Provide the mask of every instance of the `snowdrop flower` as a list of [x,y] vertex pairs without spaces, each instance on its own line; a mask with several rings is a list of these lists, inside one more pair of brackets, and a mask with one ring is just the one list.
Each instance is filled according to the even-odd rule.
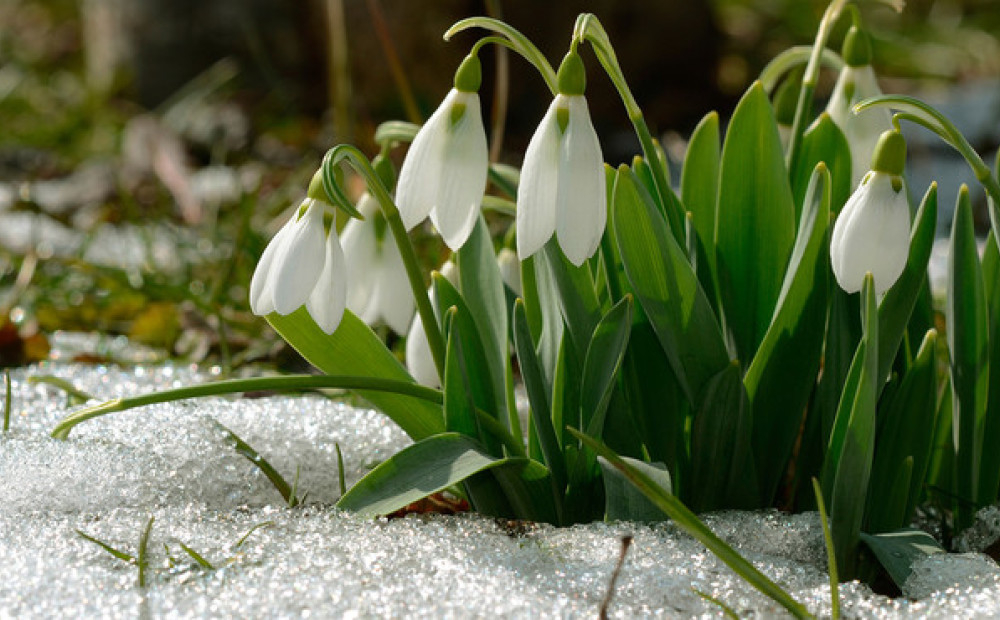
[[[407,335],[405,351],[405,359],[407,370],[419,384],[434,388],[440,387],[440,381],[420,315],[416,313],[414,317]],[[456,264],[448,260],[440,269],[440,274],[453,284],[457,284],[458,276]],[[428,291],[432,306],[436,304],[432,286]]]
[[481,80],[481,68],[478,56],[468,55],[456,73],[454,86],[438,108],[418,132],[404,159],[396,192],[396,200],[402,220],[408,231],[424,220],[428,215],[450,249],[456,251],[465,243],[475,224],[486,185],[488,166],[487,142],[481,114],[478,91]]
[[414,302],[406,272],[400,253],[384,225],[376,199],[366,192],[357,203],[357,210],[367,219],[361,220],[352,218],[342,230],[341,241],[346,261],[346,271],[352,275],[347,291],[346,306],[362,320],[370,325],[382,321],[398,334],[406,334],[414,311]]
[[606,224],[606,189],[601,147],[591,121],[586,100],[584,96],[585,74],[582,61],[577,53],[571,50],[563,60],[558,73],[559,94],[554,99],[529,143],[525,154],[517,196],[516,230],[517,234],[517,253],[523,259],[533,255],[555,234],[564,254],[574,265],[579,266],[596,251]]
[[505,284],[515,295],[520,296],[522,293],[522,289],[520,269],[520,262],[515,252],[511,248],[504,247],[497,253],[497,258],[500,274]]
[[826,110],[832,119],[844,134],[850,147],[852,163],[852,187],[857,187],[868,170],[867,164],[882,131],[892,129],[890,112],[884,107],[870,108],[855,114],[852,110],[853,106],[862,100],[882,94],[871,66],[871,50],[867,35],[854,25],[846,36],[843,49],[843,57],[846,64],[839,76]]
[[862,289],[865,273],[873,273],[876,294],[881,294],[892,286],[902,274],[908,258],[910,233],[909,207],[901,176],[905,159],[905,142],[899,131],[887,131],[882,134],[872,158],[872,168],[846,203],[835,222],[830,247],[832,269],[839,285],[850,294]]
[[252,277],[250,291],[250,305],[253,313],[263,317],[276,311],[279,315],[288,315],[304,305],[312,318],[326,334],[332,334],[340,323],[345,306],[346,294],[346,271],[343,251],[334,226],[327,232],[324,223],[325,202],[307,197],[290,219],[274,237],[264,251]]

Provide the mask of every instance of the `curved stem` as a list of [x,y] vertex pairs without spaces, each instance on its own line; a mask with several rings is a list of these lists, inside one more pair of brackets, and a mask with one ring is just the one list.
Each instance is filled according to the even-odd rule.
[[[775,56],[763,69],[758,78],[766,92],[771,93],[781,77],[790,70],[802,64],[807,63],[812,54],[813,47],[803,45],[792,47]],[[821,53],[820,60],[822,65],[840,72],[845,64],[839,54],[831,50],[824,48]]]
[[883,95],[864,100],[856,105],[854,109],[856,113],[872,107],[885,106],[899,111],[893,116],[893,123],[898,129],[900,120],[906,120],[920,125],[935,133],[945,142],[957,150],[967,162],[989,197],[988,203],[991,227],[995,237],[1000,238],[1000,184],[990,169],[964,136],[950,120],[932,106],[912,97],[901,95]]
[[642,112],[630,90],[608,36],[597,17],[592,14],[580,14],[574,27],[573,40],[585,41],[589,42],[596,56],[618,92],[639,140],[644,155],[651,169],[659,203],[665,206],[669,204],[667,197],[671,190],[667,181],[665,163],[660,157]]
[[794,170],[801,146],[801,142],[807,120],[807,116],[810,112],[819,75],[820,62],[833,27],[848,0],[833,0],[826,10],[821,20],[803,78],[792,127],[786,158],[787,170]]
[[61,420],[52,431],[51,436],[58,439],[66,439],[73,428],[81,422],[104,415],[147,405],[199,397],[264,390],[293,391],[326,388],[335,388],[357,390],[376,390],[410,396],[438,404],[442,403],[442,395],[440,391],[410,382],[360,376],[324,375],[287,375],[281,376],[234,379],[184,387],[131,397],[114,399],[75,411]]
[[465,30],[478,27],[498,33],[507,41],[488,40],[483,42],[501,43],[523,57],[537,69],[553,95],[558,93],[556,74],[550,63],[532,42],[521,33],[506,23],[496,19],[487,17],[472,17],[458,21],[448,29],[443,36],[444,40],[448,41],[456,34]]
[[368,189],[377,200],[391,230],[405,267],[410,285],[439,377],[443,383],[445,352],[445,344],[427,292],[427,287],[416,254],[398,210],[389,193],[365,156],[357,148],[350,145],[339,145],[329,150],[323,160],[323,176],[324,188],[329,196],[338,202],[349,202],[334,177],[334,169],[342,161],[347,161],[366,181]]

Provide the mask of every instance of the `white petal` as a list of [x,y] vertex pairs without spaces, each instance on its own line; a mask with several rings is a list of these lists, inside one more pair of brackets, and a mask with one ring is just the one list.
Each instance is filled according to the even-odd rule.
[[569,122],[560,149],[559,181],[556,202],[556,235],[564,254],[574,265],[578,266],[595,253],[605,229],[607,213],[606,186],[603,159],[599,141],[590,119],[585,98],[581,96],[568,97],[570,107]]
[[[349,284],[346,297],[347,307],[364,321],[369,308],[374,286],[374,275],[377,269],[378,255],[374,219],[375,215],[371,214],[363,221],[352,218],[345,226],[342,232],[341,243],[345,257],[346,270],[349,275]],[[359,202],[359,210],[363,203]]]
[[270,276],[273,282],[272,301],[276,312],[282,315],[290,314],[305,303],[315,285],[323,266],[325,233],[323,223],[324,206],[314,201],[310,200],[305,214],[296,221],[273,259],[274,263]]
[[557,111],[564,98],[558,95],[550,105],[529,143],[524,156],[517,195],[516,230],[517,253],[522,260],[534,254],[550,239],[556,227],[556,208],[560,147],[560,134],[557,119]]
[[459,93],[455,103],[465,105],[465,112],[457,123],[449,128],[448,140],[444,149],[438,200],[431,212],[431,219],[450,249],[456,251],[464,245],[476,222],[485,189],[488,171],[488,147],[481,115],[479,96],[475,93]]
[[415,315],[407,336],[405,353],[406,359],[406,366],[409,372],[418,383],[426,386],[435,388],[440,387],[440,382],[423,326],[419,315]]
[[293,226],[296,218],[295,214],[291,219],[282,226],[266,247],[257,264],[251,281],[249,299],[252,312],[259,316],[265,316],[274,311],[272,296],[273,280],[271,273],[274,263],[274,258],[278,253],[288,236],[288,232]]
[[852,187],[857,187],[869,168],[873,151],[882,132],[892,128],[890,113],[885,107],[870,108],[858,114],[853,113],[852,108],[858,102],[881,94],[872,66],[846,67],[841,71],[826,110],[844,134],[850,147],[852,162]]
[[383,242],[376,272],[372,303],[378,315],[392,330],[399,334],[405,334],[413,316],[415,304],[407,275],[398,249],[391,239],[385,238]]
[[443,150],[446,146],[452,105],[460,94],[457,90],[452,89],[437,109],[421,128],[410,146],[402,165],[396,191],[396,202],[404,225],[409,230],[424,220],[436,204],[439,197],[443,163]]
[[347,275],[344,253],[335,230],[331,230],[325,244],[324,262],[322,271],[306,303],[307,310],[319,327],[327,334],[331,334],[337,329],[345,310]]
[[498,252],[497,259],[500,273],[504,283],[519,297],[522,293],[520,266],[520,262],[515,252],[509,248],[504,247]]
[[847,293],[854,293],[861,289],[866,272],[873,273],[876,292],[880,294],[892,286],[902,273],[908,256],[910,231],[909,210],[904,190],[895,191],[892,186],[892,176],[882,173],[873,173],[852,195],[836,220],[831,240],[831,264],[838,283]]

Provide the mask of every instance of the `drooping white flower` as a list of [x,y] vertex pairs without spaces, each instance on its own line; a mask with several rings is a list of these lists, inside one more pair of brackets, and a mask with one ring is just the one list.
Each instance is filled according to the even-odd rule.
[[[855,293],[862,288],[865,274],[869,272],[873,275],[876,293],[881,294],[895,284],[905,268],[909,252],[910,228],[909,207],[901,176],[902,162],[905,157],[905,143],[898,131],[884,133],[876,148],[871,171],[865,177],[842,209],[834,225],[830,246],[831,265],[838,284],[848,293]],[[896,151],[887,156],[886,151]],[[885,165],[886,161],[891,161],[892,165]]]
[[516,295],[520,296],[522,293],[522,289],[520,269],[520,262],[515,252],[509,248],[503,246],[497,254],[497,260],[501,276],[505,284]]
[[871,53],[867,35],[853,26],[845,39],[844,52],[845,66],[841,71],[826,109],[831,118],[844,134],[850,148],[852,163],[852,188],[857,187],[868,170],[868,164],[881,133],[892,128],[890,113],[886,107],[869,108],[855,114],[852,107],[862,100],[882,95],[873,69],[870,63]]
[[583,65],[575,51],[571,51],[564,60],[559,71],[560,94],[555,97],[529,143],[523,162],[517,196],[517,213],[516,217],[517,251],[522,260],[534,254],[555,234],[565,256],[578,267],[595,252],[605,228],[607,203],[602,150],[591,121],[586,100],[583,94]]
[[290,219],[275,236],[264,251],[252,277],[250,291],[250,306],[255,315],[265,316],[273,312],[286,316],[305,305],[310,315],[325,333],[332,334],[340,323],[344,311],[346,296],[346,271],[343,251],[335,230],[326,231],[323,219],[325,208],[321,202],[307,197]]
[[[408,371],[419,384],[434,388],[440,387],[440,380],[423,324],[421,316],[417,313],[413,318],[407,337],[405,351],[405,362]],[[453,284],[457,283],[458,277],[457,268],[454,262],[448,261],[440,268],[440,274]],[[428,291],[432,305],[435,305],[434,290],[432,286]]]
[[450,249],[456,251],[465,243],[475,224],[486,186],[489,158],[485,131],[482,120],[478,93],[461,90],[456,87],[451,90],[441,104],[419,131],[409,149],[402,166],[396,192],[396,200],[403,223],[409,231],[429,216]]
[[351,219],[344,228],[341,235],[341,241],[346,260],[346,270],[351,276],[347,294],[347,307],[362,320],[370,325],[382,321],[398,334],[406,334],[414,311],[414,302],[406,272],[399,250],[384,227],[377,226],[380,216],[376,200],[367,191],[358,202],[357,209],[366,220]]

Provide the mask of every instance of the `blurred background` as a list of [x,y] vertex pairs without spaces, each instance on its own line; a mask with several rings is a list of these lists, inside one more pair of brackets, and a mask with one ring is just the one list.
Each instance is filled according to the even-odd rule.
[[[462,33],[446,44],[440,36],[453,22],[472,15],[503,18],[531,38],[555,66],[565,53],[576,14],[591,11],[602,20],[651,129],[682,153],[684,138],[708,110],[719,110],[723,120],[768,60],[791,45],[811,43],[825,0],[578,0],[544,3],[521,0],[304,0],[1,0],[0,5],[0,365],[16,364],[45,355],[45,334],[58,329],[81,329],[123,334],[192,360],[217,359],[227,368],[249,360],[280,355],[280,345],[246,309],[246,285],[255,262],[283,212],[301,196],[324,151],[337,142],[352,142],[373,155],[373,128],[387,119],[423,120],[451,86],[454,69],[480,33]],[[900,13],[896,0],[861,2],[884,91],[920,94],[955,119],[981,153],[992,154],[1000,141],[1000,7],[998,0],[909,0]],[[484,49],[484,118],[495,123],[490,142],[495,159],[515,165],[550,100],[543,82],[521,58]],[[588,49],[583,50],[589,73],[588,99],[609,163],[629,161],[638,148],[619,100]],[[964,164],[942,153],[944,163],[910,170],[920,194],[932,174],[962,181]],[[910,149],[935,154],[942,146],[916,132]],[[836,76],[824,74],[819,94],[825,98]],[[444,255],[433,243],[425,249],[432,264]]]

